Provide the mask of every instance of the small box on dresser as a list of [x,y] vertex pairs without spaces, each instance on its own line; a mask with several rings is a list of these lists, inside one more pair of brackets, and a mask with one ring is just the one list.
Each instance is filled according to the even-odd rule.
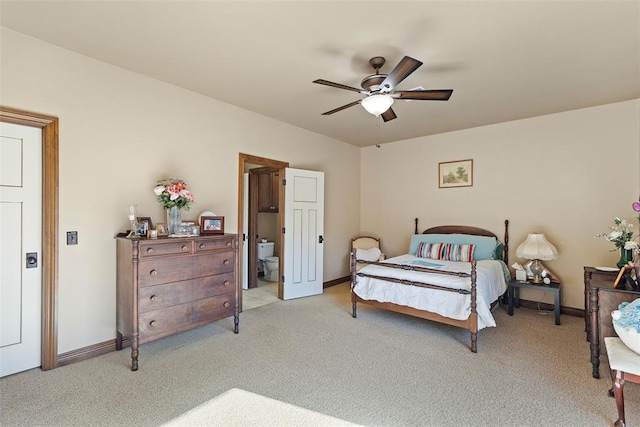
[[150,239],[137,239],[117,238],[117,333],[116,348],[122,350],[124,340],[129,340],[131,347],[132,370],[138,370],[138,350],[140,344],[164,337],[234,315],[234,332],[238,333],[239,321],[239,291],[237,277],[238,266],[237,247],[237,236],[233,234],[210,236]]

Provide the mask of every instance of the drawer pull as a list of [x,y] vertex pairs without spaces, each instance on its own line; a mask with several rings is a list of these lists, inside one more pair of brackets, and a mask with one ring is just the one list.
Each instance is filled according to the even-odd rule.
[[147,254],[148,253],[150,254],[154,252],[153,248],[148,248],[147,250]]
[[227,247],[231,247],[232,246],[232,242],[230,241],[229,240],[226,244]]
[[150,273],[151,276],[157,276],[157,272],[154,268],[154,270],[151,270]]
[[223,262],[224,265],[228,265],[229,264],[229,260],[225,259]]
[[203,249],[207,246],[205,244],[201,243],[199,247],[201,249]]
[[155,327],[157,324],[158,323],[154,320],[153,320],[148,324],[152,327]]
[[223,285],[225,286],[229,286],[230,284],[230,283],[228,280],[224,282]]
[[228,308],[230,304],[228,303],[230,302],[226,301],[223,303],[223,307]]
[[186,245],[184,245],[181,247],[182,251],[186,251],[190,248]]
[[158,298],[156,295],[152,295],[150,298],[150,300],[155,302],[156,300],[157,302]]

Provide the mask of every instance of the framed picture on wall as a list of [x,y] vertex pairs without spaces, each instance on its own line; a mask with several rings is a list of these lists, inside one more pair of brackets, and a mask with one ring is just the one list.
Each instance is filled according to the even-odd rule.
[[439,162],[439,188],[466,187],[473,186],[473,159],[467,159],[465,160],[460,160],[444,162]]
[[220,216],[200,216],[200,234],[224,234],[224,217]]

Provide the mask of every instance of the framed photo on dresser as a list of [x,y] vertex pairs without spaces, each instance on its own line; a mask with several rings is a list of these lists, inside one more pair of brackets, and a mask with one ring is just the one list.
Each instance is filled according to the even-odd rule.
[[136,219],[138,224],[140,224],[141,228],[142,228],[143,232],[142,234],[146,235],[148,230],[152,230],[153,226],[152,221],[150,217],[137,217]]
[[158,236],[164,236],[168,235],[168,233],[167,228],[165,223],[156,223],[155,228],[158,234]]
[[220,216],[201,216],[200,221],[200,234],[224,234],[224,217]]
[[620,270],[614,282],[613,287],[615,289],[619,289],[633,291],[640,291],[637,274],[635,266],[631,265],[624,265]]

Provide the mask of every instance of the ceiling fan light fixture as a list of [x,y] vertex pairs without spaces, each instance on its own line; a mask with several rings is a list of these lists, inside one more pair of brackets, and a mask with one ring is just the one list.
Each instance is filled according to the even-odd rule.
[[394,101],[394,100],[391,96],[383,94],[373,94],[363,99],[361,103],[364,109],[371,114],[375,115],[377,117],[379,116],[390,108]]

